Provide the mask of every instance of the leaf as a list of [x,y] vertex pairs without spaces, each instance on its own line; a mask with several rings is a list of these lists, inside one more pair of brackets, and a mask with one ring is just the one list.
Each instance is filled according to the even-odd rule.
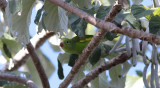
[[110,6],[114,4],[116,0],[99,0],[101,1],[103,5],[108,6]]
[[142,77],[143,72],[138,70],[137,69],[136,74],[141,77]]
[[[29,36],[30,38],[29,33],[29,28],[30,20],[32,9],[34,2],[34,0],[22,0],[22,11],[15,14],[13,14],[11,13],[11,9],[9,7],[9,3],[8,3],[5,11],[6,13],[7,21],[10,31],[13,36],[16,36],[18,41],[23,43],[24,44],[30,43],[29,42]],[[16,0],[16,2],[19,2],[19,0]]]
[[118,37],[116,33],[107,32],[105,36],[107,40],[113,41],[112,40],[117,37]]
[[40,32],[44,29],[45,29],[56,32],[60,32],[60,33],[62,36],[64,32],[67,33],[68,29],[68,18],[66,14],[66,11],[60,7],[58,7],[58,6],[51,3],[47,1],[46,1],[44,5],[44,9],[46,13],[45,14],[47,15],[43,15],[43,16],[38,25],[38,32]]
[[157,16],[153,16],[149,22],[149,32],[155,34],[160,35],[160,22],[159,24],[160,20],[160,16],[156,15]]
[[132,28],[137,29],[141,29],[140,21],[135,18],[132,14],[129,14],[125,19],[126,23],[127,21],[128,23]]
[[109,88],[109,83],[107,79],[106,72],[101,73],[100,75],[90,82],[91,84],[91,88]]
[[146,16],[153,13],[154,10],[152,10],[149,8],[142,5],[132,5],[131,9],[131,13],[137,18],[145,17]]
[[118,88],[116,87],[120,88],[124,88],[125,84],[125,81],[126,77],[121,77],[121,73],[122,69],[121,65],[116,65],[116,66],[111,68],[110,70],[109,68],[109,73],[111,80],[110,84],[111,82],[111,88]]
[[73,67],[75,63],[78,58],[79,55],[75,54],[70,54],[70,57],[68,65],[72,67]]
[[64,77],[62,65],[58,59],[58,75],[59,79],[63,79]]
[[94,65],[100,60],[101,54],[101,47],[102,45],[101,44],[97,46],[94,50],[89,58],[89,62],[93,65]]
[[[71,29],[76,35],[80,37],[84,37],[85,35],[85,33],[87,26],[88,23],[82,19],[73,14],[72,14],[70,15],[69,16],[69,22]],[[84,9],[82,10],[92,15],[95,13],[95,9],[93,8],[92,8],[88,10],[84,10]]]
[[2,88],[29,88],[23,85],[24,84],[15,83],[11,83],[6,85]]
[[118,13],[113,21],[119,24],[121,24],[121,23],[125,18],[128,14],[129,13],[124,13],[124,11],[122,11]]
[[7,59],[12,58],[12,56],[13,56],[22,48],[21,44],[15,41],[13,37],[12,39],[11,35],[10,37],[9,34],[4,33],[4,36],[0,38],[0,48],[2,51],[3,56]]
[[88,9],[92,8],[91,1],[92,0],[72,0],[73,4],[74,4],[78,7],[82,9],[84,8]]
[[[54,65],[53,65],[47,57],[39,50],[37,51],[37,55],[38,55],[42,65],[48,78],[51,76],[55,69]],[[31,75],[31,80],[35,82],[34,83],[39,87],[37,88],[42,88],[42,84],[39,77],[38,72],[37,72],[35,67],[31,59],[28,59],[30,60],[26,63],[27,67],[28,70]]]
[[158,9],[153,9],[154,11],[152,14],[145,16],[148,20],[151,20],[152,17],[157,15],[160,16],[160,8],[156,8]]
[[17,12],[21,12],[22,10],[22,0],[9,0],[8,3],[9,3],[9,7],[10,11],[12,14],[16,14]]
[[12,55],[7,46],[4,42],[3,44],[3,50],[6,55],[8,58],[12,58]]
[[127,75],[126,79],[127,77],[126,82],[126,84],[125,88],[136,88],[138,85],[138,88],[143,88],[144,86],[143,80],[142,77],[134,76]]
[[97,12],[96,17],[97,18],[104,20],[105,16],[108,14],[111,8],[111,6],[100,6]]
[[10,83],[7,81],[0,81],[0,87],[4,86],[5,85]]
[[40,18],[42,15],[43,10],[44,8],[44,4],[41,9],[38,10],[35,18],[34,23],[38,25]]
[[70,58],[70,54],[66,53],[61,53],[59,54],[57,59],[62,63],[60,64],[68,63]]

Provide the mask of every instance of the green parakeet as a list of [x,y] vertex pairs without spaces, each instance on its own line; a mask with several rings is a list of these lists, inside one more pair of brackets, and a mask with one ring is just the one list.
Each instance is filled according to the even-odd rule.
[[73,39],[63,38],[61,44],[60,42],[60,46],[65,52],[75,54],[81,54],[83,49],[87,46],[91,39],[92,39],[93,35],[86,35],[85,38],[81,38],[77,36],[72,38]]

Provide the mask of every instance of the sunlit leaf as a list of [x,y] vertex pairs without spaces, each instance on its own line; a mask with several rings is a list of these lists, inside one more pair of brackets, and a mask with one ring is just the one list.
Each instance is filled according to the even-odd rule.
[[110,82],[113,88],[116,88],[118,85],[118,88],[124,88],[125,86],[126,77],[124,76],[125,77],[121,77],[121,73],[122,69],[121,65],[116,65],[116,66],[111,68],[110,70],[109,68],[109,73],[111,80],[111,82]]
[[[43,28],[44,29],[47,28],[45,29],[50,30],[56,32],[60,32],[62,36],[64,31],[66,33],[67,33],[68,27],[68,18],[65,10],[60,7],[58,7],[58,6],[51,3],[47,1],[46,1],[44,5],[44,9],[46,13],[45,14],[47,15],[43,15],[43,16],[38,25],[38,31],[41,32]],[[42,21],[43,18],[43,23]]]
[[125,88],[137,88],[135,87],[143,88],[144,86],[144,85],[142,77],[134,76],[127,75],[126,79],[127,77],[126,82],[126,84]]
[[114,4],[116,0],[99,0],[101,1],[103,5],[108,6],[113,5]]
[[[31,14],[34,2],[34,0],[22,0],[22,11],[15,14],[12,14],[11,12],[11,8],[10,10],[9,5],[8,3],[5,11],[6,12],[6,16],[9,27],[10,30],[12,35],[17,37],[17,39],[19,42],[23,42],[25,44],[29,43],[29,36],[30,38],[29,33],[29,27]],[[17,0],[16,0],[17,2],[19,1]]]
[[155,11],[153,10],[152,10],[149,8],[145,6],[141,5],[132,5],[131,9],[131,13],[137,18],[145,17],[146,16],[153,13]]

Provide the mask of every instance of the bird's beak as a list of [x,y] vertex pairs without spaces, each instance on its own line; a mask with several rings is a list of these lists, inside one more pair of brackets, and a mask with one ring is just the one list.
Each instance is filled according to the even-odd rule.
[[64,45],[64,43],[62,41],[60,44],[60,47],[63,47]]

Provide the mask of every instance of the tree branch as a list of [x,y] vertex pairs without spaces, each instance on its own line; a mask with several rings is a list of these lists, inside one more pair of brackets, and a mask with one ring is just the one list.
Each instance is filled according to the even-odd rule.
[[[80,69],[81,65],[83,65],[87,59],[93,51],[95,48],[101,41],[104,37],[107,31],[108,30],[98,30],[94,36],[93,37],[89,44],[87,46],[82,52],[82,53],[77,60],[75,64],[68,75],[67,76],[64,81],[60,84],[59,88],[66,88],[73,79],[75,75],[78,71]],[[108,15],[105,19],[105,21],[112,21],[116,15],[117,14],[121,11],[121,5],[120,5],[117,3],[115,3],[115,4],[112,8]]]
[[25,78],[19,77],[21,76],[12,75],[5,73],[0,73],[0,80],[3,81],[7,81],[16,82],[22,84],[23,84],[28,87],[31,88],[38,88],[33,81],[29,80]]
[[0,0],[0,7],[4,12],[5,10],[5,9],[7,5],[7,4],[6,0]]
[[129,59],[130,59],[131,56],[128,56],[128,53],[124,53],[120,55],[115,57],[115,58],[112,59],[106,62],[102,63],[102,64],[91,71],[89,72],[91,73],[89,73],[83,78],[71,87],[74,88],[82,88],[92,80],[94,79],[101,73],[117,65],[123,63]]
[[43,67],[40,61],[38,56],[37,55],[35,50],[32,44],[30,43],[26,45],[28,51],[32,58],[32,62],[33,61],[35,66],[37,70],[43,86],[43,88],[50,88],[50,86],[48,80],[48,79],[45,72]]
[[[14,67],[10,69],[8,69],[9,64],[8,62],[2,70],[3,71],[12,71],[17,69],[28,61],[30,55],[29,54],[26,48],[22,48],[14,57],[13,59]],[[31,41],[32,44],[35,49],[37,49],[49,38],[55,34],[55,32],[53,32],[49,31],[51,32],[40,33],[32,38]]]
[[83,19],[87,22],[103,30],[109,31],[114,33],[118,33],[129,36],[129,37],[134,38],[138,38],[142,40],[148,41],[152,43],[154,43],[158,45],[160,44],[160,37],[156,35],[149,33],[142,32],[138,30],[127,27],[123,27],[122,29],[118,27],[114,24],[110,22],[106,22],[103,20],[101,20],[92,16],[81,10],[70,5],[65,2],[64,2],[61,0],[47,0],[50,1],[52,3],[57,5],[70,12],[78,16]]

